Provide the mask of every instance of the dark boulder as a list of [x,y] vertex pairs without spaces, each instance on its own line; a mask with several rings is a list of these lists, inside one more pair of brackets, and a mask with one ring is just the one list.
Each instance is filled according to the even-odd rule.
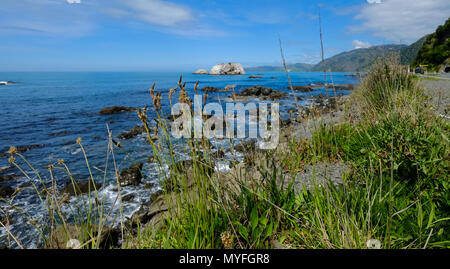
[[124,202],[128,202],[132,201],[135,197],[135,194],[133,193],[126,195],[122,197],[122,201]]
[[201,90],[201,91],[208,92],[226,92],[231,90],[227,89],[222,89],[210,86],[205,86],[207,87],[203,87]]
[[269,96],[272,91],[272,89],[263,87],[261,86],[252,86],[254,87],[249,87],[243,90],[241,94],[243,96],[262,96],[260,95]]
[[144,225],[150,222],[155,216],[159,215],[168,211],[168,207],[164,199],[164,195],[158,194],[150,203],[144,204],[142,205],[138,211],[133,214],[131,218],[130,223],[132,227],[136,227],[138,225]]
[[12,196],[15,192],[15,191],[12,187],[8,186],[0,186],[0,198],[8,198]]
[[267,99],[274,100],[278,100],[284,98],[286,98],[287,94],[287,93],[279,91],[273,91],[273,93],[272,91]]
[[131,186],[129,185],[137,186],[141,183],[142,177],[142,173],[143,163],[139,163],[132,165],[132,166],[121,171],[120,175],[119,180],[121,186]]
[[7,181],[15,179],[19,177],[18,175],[12,174],[10,175],[0,176],[0,182],[3,181]]
[[[33,145],[29,145],[19,146],[16,147],[16,151],[19,153],[24,153],[30,150],[44,147],[44,144],[37,144]],[[0,157],[2,157],[2,158],[9,155],[8,152],[9,148],[7,149],[5,149],[0,152]]]
[[293,86],[293,88],[292,86],[293,90],[303,92],[311,92],[315,90],[310,86]]
[[63,188],[61,191],[62,194],[66,194],[70,196],[77,196],[83,194],[84,194],[97,190],[102,187],[102,184],[96,183],[95,184],[90,180],[89,180],[81,182],[73,184],[74,183],[72,183]]
[[111,107],[106,107],[100,110],[99,113],[100,114],[104,115],[108,115],[120,113],[134,111],[137,109],[132,107],[117,106],[113,106]]
[[144,126],[136,126],[132,128],[127,132],[125,132],[119,135],[118,138],[121,139],[130,139],[135,137],[141,134],[146,132],[146,130]]

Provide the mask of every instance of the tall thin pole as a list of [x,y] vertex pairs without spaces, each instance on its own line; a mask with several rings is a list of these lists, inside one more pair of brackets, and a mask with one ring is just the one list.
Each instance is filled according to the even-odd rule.
[[[322,65],[324,70],[325,84],[325,85],[329,84],[327,82],[327,74],[325,62],[324,55],[323,35],[322,32],[322,23],[321,19],[320,6],[319,8],[319,19],[320,33],[321,47]],[[327,96],[328,94],[328,88],[327,90]]]
[[286,73],[289,85],[290,88],[295,101],[298,112],[300,112],[300,108],[298,104],[298,100],[296,95],[295,94],[290,77],[288,68],[287,67],[284,55],[280,34],[278,34],[279,43],[281,56],[283,66]]

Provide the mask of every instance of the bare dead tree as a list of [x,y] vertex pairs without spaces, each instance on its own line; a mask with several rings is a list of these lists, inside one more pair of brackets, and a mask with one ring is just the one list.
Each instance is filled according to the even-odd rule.
[[324,72],[325,82],[326,89],[327,95],[328,97],[328,91],[327,84],[328,86],[327,77],[327,73],[324,56],[324,48],[323,41],[322,24],[321,17],[320,6],[319,9],[319,22],[320,32],[321,50],[322,64]]
[[279,34],[278,34],[280,50],[282,62],[284,69],[286,73],[289,85],[290,88],[295,101],[296,107],[298,111],[299,112],[300,112],[300,108],[298,104],[297,96],[295,94],[290,77],[288,68],[287,67],[284,55],[281,38]]

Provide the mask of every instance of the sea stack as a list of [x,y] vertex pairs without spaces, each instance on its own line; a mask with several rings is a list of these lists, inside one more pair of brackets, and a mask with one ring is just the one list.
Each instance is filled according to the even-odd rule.
[[212,75],[244,75],[246,74],[244,69],[242,65],[238,63],[223,63],[215,66],[210,70],[209,74]]

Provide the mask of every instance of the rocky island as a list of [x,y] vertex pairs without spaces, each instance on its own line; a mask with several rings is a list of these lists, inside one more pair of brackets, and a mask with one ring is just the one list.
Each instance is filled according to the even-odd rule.
[[245,75],[246,73],[243,67],[240,63],[220,63],[222,64],[215,65],[209,72],[205,69],[200,69],[193,73],[199,75]]

